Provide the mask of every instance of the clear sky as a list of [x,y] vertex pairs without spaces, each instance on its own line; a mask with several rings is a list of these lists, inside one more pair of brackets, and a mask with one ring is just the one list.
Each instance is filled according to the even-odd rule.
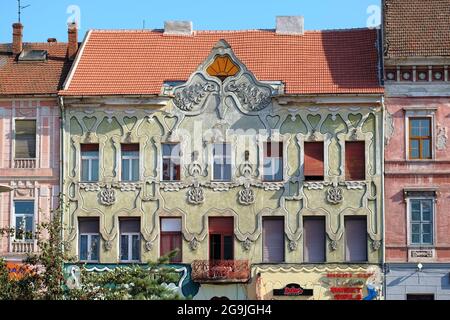
[[[22,22],[24,26],[24,42],[44,42],[50,37],[56,38],[61,42],[67,41],[67,21],[75,16],[80,17],[80,41],[88,29],[142,29],[144,19],[146,29],[163,28],[164,20],[193,20],[194,30],[274,29],[275,25],[275,16],[280,15],[303,15],[305,19],[305,29],[310,30],[367,27],[368,23],[379,22],[379,12],[380,0],[225,0],[83,0],[22,0],[22,6],[31,5],[22,12]],[[0,0],[0,43],[12,42],[12,23],[17,22],[17,0]],[[373,5],[378,6],[378,12],[374,11]]]

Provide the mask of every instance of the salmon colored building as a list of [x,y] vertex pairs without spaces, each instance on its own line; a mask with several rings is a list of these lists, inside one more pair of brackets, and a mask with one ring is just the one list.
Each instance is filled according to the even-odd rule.
[[60,189],[59,173],[60,151],[60,111],[57,94],[70,68],[78,47],[77,38],[77,28],[73,25],[69,25],[69,43],[58,43],[54,38],[45,43],[23,43],[23,26],[17,22],[13,26],[13,42],[9,44],[0,44],[0,184],[10,187],[12,191],[0,193],[0,228],[13,228],[16,232],[10,237],[0,239],[0,256],[9,261],[20,261],[26,254],[37,251],[36,241],[32,239],[37,225],[49,218],[51,210],[58,205]]
[[386,283],[386,299],[450,299],[450,232],[450,152],[448,140],[448,129],[450,125],[450,76],[448,68],[450,61],[450,6],[447,0],[416,1],[406,0],[385,0],[384,6],[385,79],[386,133],[385,166],[385,197]]

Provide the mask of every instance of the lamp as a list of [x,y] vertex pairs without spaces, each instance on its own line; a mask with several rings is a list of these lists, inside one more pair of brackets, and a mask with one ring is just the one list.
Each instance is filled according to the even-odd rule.
[[421,272],[423,267],[422,263],[419,262],[417,266],[418,271]]

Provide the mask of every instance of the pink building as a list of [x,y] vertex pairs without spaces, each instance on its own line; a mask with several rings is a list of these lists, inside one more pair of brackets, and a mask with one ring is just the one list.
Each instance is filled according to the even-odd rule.
[[450,148],[448,140],[448,132],[450,125],[450,75],[448,67],[450,63],[450,5],[448,0],[385,0],[384,6],[385,77],[386,107],[385,192],[385,201],[386,295],[387,299],[450,299]]
[[78,48],[77,30],[74,25],[69,25],[69,43],[59,43],[54,39],[48,39],[47,43],[22,43],[23,25],[16,23],[13,27],[13,44],[0,44],[0,185],[6,185],[12,188],[11,192],[0,193],[0,228],[15,228],[15,236],[0,239],[0,255],[11,261],[20,260],[28,253],[36,250],[36,242],[32,239],[37,225],[48,219],[51,211],[59,202],[60,183],[59,179],[60,157],[60,111],[57,94],[65,79]]

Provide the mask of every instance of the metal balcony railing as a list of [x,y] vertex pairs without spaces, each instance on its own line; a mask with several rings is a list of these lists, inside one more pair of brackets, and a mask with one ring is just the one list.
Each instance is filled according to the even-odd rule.
[[195,260],[192,264],[192,281],[201,282],[205,283],[210,282],[247,282],[250,277],[250,269],[248,260],[222,260],[218,261],[206,260]]

